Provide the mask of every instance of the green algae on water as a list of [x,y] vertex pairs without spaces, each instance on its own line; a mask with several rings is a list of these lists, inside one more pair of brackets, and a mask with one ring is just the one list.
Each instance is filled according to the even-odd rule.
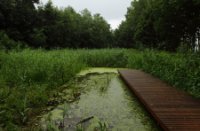
[[77,74],[83,76],[84,75],[92,73],[118,73],[117,69],[119,68],[89,68],[85,70],[84,70]]
[[[71,86],[80,90],[81,94],[77,100],[72,103],[68,103],[68,109],[63,119],[64,105],[60,105],[50,112],[43,117],[43,126],[45,122],[44,118],[51,114],[50,119],[55,122],[59,126],[62,121],[63,129],[67,131],[68,130],[76,130],[78,125],[85,130],[88,131],[94,131],[94,129],[101,129],[103,124],[107,130],[120,131],[147,131],[151,130],[153,131],[159,130],[156,125],[142,107],[135,97],[129,91],[123,82],[122,82],[117,73],[117,69],[108,69],[108,70],[97,68],[99,69],[91,69],[84,71],[80,73],[82,77],[78,83],[74,82]],[[87,120],[83,123],[79,124],[81,120]],[[87,118],[92,118],[88,119]]]

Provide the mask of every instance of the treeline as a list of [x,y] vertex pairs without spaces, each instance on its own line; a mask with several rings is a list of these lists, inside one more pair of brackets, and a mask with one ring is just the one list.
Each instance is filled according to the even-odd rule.
[[191,49],[198,49],[200,37],[200,0],[134,0],[131,4],[126,15],[126,20],[122,22],[119,28],[115,32],[115,39],[119,47],[132,47],[139,48],[143,47],[154,48],[171,51],[175,51],[181,45]]
[[135,48],[153,48],[170,51],[176,51],[180,47],[186,49],[198,50],[200,45],[200,0],[133,0],[126,14],[126,18],[114,32],[110,29],[110,25],[105,21],[103,17],[99,14],[92,15],[87,9],[83,10],[81,13],[77,13],[72,7],[69,7],[62,9],[53,6],[52,2],[50,1],[44,5],[40,5],[39,0],[0,0],[0,49],[8,49],[26,47],[51,49],[58,48],[105,48],[112,47]]
[[37,48],[39,47],[48,49],[55,48],[103,48],[112,46],[113,36],[109,24],[105,21],[103,17],[98,14],[93,15],[86,9],[81,12],[82,13],[77,13],[72,7],[68,7],[63,9],[60,9],[54,6],[51,1],[50,1],[44,5],[39,4],[39,0],[1,0],[0,3],[0,48],[10,49],[12,48],[16,48],[16,46],[24,47],[28,46],[33,48]]

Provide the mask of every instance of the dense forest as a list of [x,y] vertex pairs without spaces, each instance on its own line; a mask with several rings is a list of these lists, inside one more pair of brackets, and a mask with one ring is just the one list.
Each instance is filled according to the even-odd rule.
[[134,47],[139,48],[143,47],[154,48],[171,51],[176,51],[176,49],[182,45],[191,48],[189,49],[194,49],[199,43],[199,41],[197,45],[197,39],[199,39],[200,35],[199,36],[200,30],[200,0],[134,0],[131,4],[126,15],[126,20],[122,22],[119,28],[115,32],[117,43],[117,45],[125,47]]
[[111,30],[110,26],[100,14],[95,14],[93,15],[86,9],[79,13],[78,13],[71,7],[60,9],[54,6],[51,1],[50,1],[44,5],[40,4],[40,0],[2,0],[0,3],[0,48],[3,49],[21,48],[25,47],[50,49],[55,48],[104,48],[113,47],[136,48],[153,48],[171,51],[176,51],[180,46],[182,47],[189,48],[194,50],[199,45],[200,29],[200,0],[137,0],[132,1],[130,6],[127,11],[126,18],[115,31]]
[[[80,14],[75,11],[72,7],[68,7],[64,9],[59,9],[53,6],[51,1],[44,5],[40,5],[38,0],[4,0],[0,2],[0,26],[1,34],[0,32],[1,44],[2,48],[10,49],[14,46],[27,46],[37,48],[39,47],[48,49],[51,48],[98,48],[109,47],[112,42],[112,35],[109,24],[98,14],[92,15],[87,9],[83,10]],[[9,37],[13,40],[8,41]],[[22,43],[24,44],[18,45],[18,43]],[[14,41],[18,42],[17,44]]]

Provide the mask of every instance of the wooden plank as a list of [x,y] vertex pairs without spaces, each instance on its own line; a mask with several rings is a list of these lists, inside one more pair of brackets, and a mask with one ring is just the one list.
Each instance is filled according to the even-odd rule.
[[130,70],[126,69],[128,70],[119,70],[119,73],[122,78],[128,86],[133,92],[139,100],[153,117],[161,127],[163,130],[168,131],[200,131],[200,100],[193,97],[182,91],[168,85],[162,81],[148,74],[138,70]]

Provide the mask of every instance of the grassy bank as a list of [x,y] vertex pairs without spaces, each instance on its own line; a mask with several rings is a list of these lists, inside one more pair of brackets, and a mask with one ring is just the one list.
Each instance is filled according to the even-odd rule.
[[21,52],[16,52],[2,53],[0,57],[1,64],[0,67],[0,86],[1,84],[0,93],[0,109],[1,107],[0,121],[4,126],[6,125],[9,130],[16,130],[16,125],[25,125],[29,120],[29,118],[39,111],[43,107],[47,105],[48,99],[53,95],[55,91],[58,91],[60,86],[65,83],[69,81],[72,77],[82,69],[86,67],[84,63],[79,61],[79,56],[76,52],[72,51],[50,51],[48,52],[40,50],[30,51],[32,50],[25,50]]
[[165,81],[171,85],[178,88],[182,89],[186,91],[195,97],[200,98],[200,55],[188,53],[189,54],[181,54],[177,53],[175,54],[171,54],[166,52],[154,51],[150,51],[146,50],[148,51],[133,53],[129,53],[129,58],[127,67],[137,69],[142,69],[142,70],[151,74]]
[[122,49],[87,50],[56,50],[52,51],[36,50],[26,50],[19,52],[14,52],[14,51],[7,53],[1,52],[0,55],[0,126],[14,131],[19,126],[26,125],[30,117],[38,113],[42,108],[46,106],[48,99],[61,89],[60,87],[74,77],[79,71],[88,67],[124,67],[144,70],[144,71],[152,74],[171,84],[172,85],[185,90],[194,96],[200,98],[200,56],[192,54],[182,55],[184,54],[172,54],[164,52],[152,51],[147,50],[142,52],[141,51]]

